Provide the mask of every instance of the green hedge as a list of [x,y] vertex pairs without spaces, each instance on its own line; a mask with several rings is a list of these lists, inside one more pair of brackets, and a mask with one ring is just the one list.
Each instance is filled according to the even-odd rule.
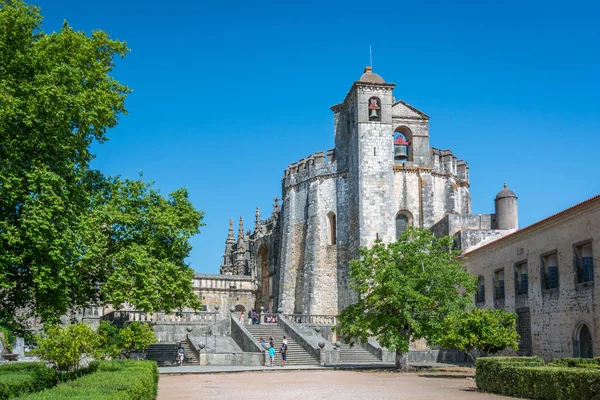
[[13,398],[25,393],[38,391],[55,386],[59,381],[58,375],[54,369],[48,367],[43,363],[16,362],[0,366],[0,400],[4,400]]
[[600,369],[600,358],[564,358],[562,359],[555,360],[548,365],[566,367],[588,368],[595,369]]
[[477,359],[476,368],[476,381],[478,389],[488,392],[517,397],[550,400],[563,400],[584,399],[589,400],[600,399],[600,370],[563,366],[545,365],[540,359],[520,357],[518,358],[490,357]]
[[70,399],[127,400],[152,400],[156,398],[158,385],[158,371],[156,363],[152,361],[116,360],[112,361],[100,361],[96,372],[38,393],[27,395],[22,399],[47,400]]
[[95,372],[99,365],[99,362],[93,361],[86,367],[73,372],[62,372],[58,373],[54,368],[47,367],[46,363],[36,362],[14,362],[0,366],[0,400],[10,399],[26,393],[36,392],[56,386],[59,382],[65,382],[90,373]]

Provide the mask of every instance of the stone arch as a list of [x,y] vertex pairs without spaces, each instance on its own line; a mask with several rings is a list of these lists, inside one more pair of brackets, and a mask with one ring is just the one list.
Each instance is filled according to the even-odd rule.
[[591,332],[587,324],[580,322],[576,327],[574,331],[573,338],[573,349],[574,357],[583,358],[593,358],[593,341]]
[[399,136],[402,136],[408,144],[407,149],[407,153],[408,157],[407,161],[413,161],[413,132],[408,126],[404,125],[399,125],[401,126],[396,127],[394,131],[394,142],[396,142]]
[[409,226],[413,226],[413,218],[412,214],[407,210],[400,210],[396,215],[395,221],[396,231],[396,240],[405,229]]
[[262,306],[267,307],[269,303],[269,250],[267,244],[262,244],[259,248],[257,255],[257,268],[258,282],[259,286],[258,295],[256,299],[256,304],[255,308],[258,309]]
[[328,226],[328,245],[335,245],[337,242],[337,227],[336,214],[332,211],[327,214]]

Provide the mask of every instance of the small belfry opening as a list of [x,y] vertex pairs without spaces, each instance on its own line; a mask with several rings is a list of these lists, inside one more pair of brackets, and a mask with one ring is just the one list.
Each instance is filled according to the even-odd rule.
[[412,138],[412,132],[408,127],[404,126],[400,126],[395,129],[394,134],[394,162],[404,162],[413,160],[412,153],[412,148],[411,144]]
[[334,212],[330,212],[327,216],[328,216],[328,223],[329,227],[328,238],[328,244],[331,245],[335,245],[337,241],[336,228],[337,230],[336,223],[336,216]]
[[369,99],[368,108],[369,121],[380,121],[381,119],[381,102],[379,98],[374,96]]

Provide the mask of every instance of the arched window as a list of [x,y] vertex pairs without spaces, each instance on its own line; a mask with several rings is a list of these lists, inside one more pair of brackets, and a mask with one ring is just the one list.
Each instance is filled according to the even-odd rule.
[[413,138],[412,131],[406,126],[398,126],[394,132],[394,160],[397,162],[413,161],[413,155],[412,142]]
[[402,233],[403,232],[407,229],[407,227],[412,225],[413,223],[413,219],[412,215],[409,211],[405,210],[401,210],[396,216],[396,238],[398,239]]
[[336,223],[336,217],[335,213],[331,212],[329,214],[328,212],[329,231],[328,240],[329,238],[328,244],[331,245],[335,245],[336,243],[336,228],[337,230]]
[[368,105],[368,109],[369,121],[380,121],[381,119],[381,103],[379,98],[377,97],[370,97]]
[[592,336],[589,329],[586,324],[581,324],[575,333],[574,354],[575,357],[584,358],[593,358],[593,345]]

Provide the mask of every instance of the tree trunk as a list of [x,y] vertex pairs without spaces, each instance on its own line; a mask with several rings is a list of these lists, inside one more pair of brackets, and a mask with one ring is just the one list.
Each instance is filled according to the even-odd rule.
[[396,350],[395,357],[395,367],[399,370],[404,372],[408,371],[408,362],[406,356],[407,355],[400,350]]

